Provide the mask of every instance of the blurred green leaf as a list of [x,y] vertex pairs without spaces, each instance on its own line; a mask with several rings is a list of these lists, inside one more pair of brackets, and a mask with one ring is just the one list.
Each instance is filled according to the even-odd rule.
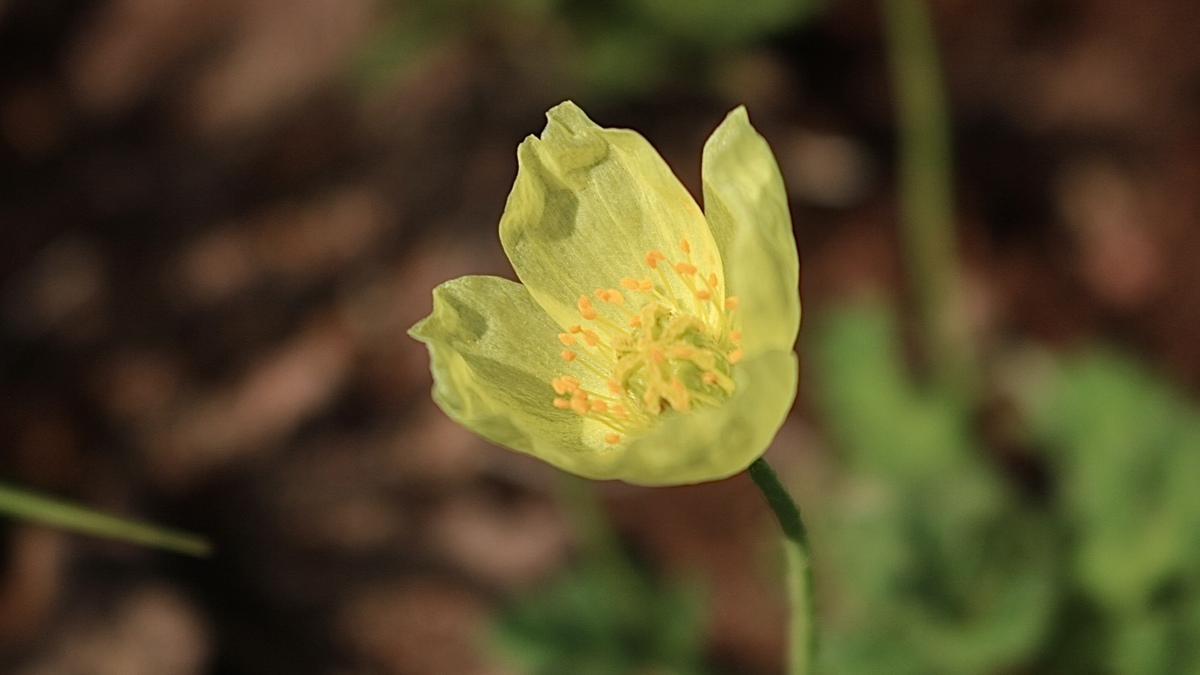
[[969,432],[969,417],[960,403],[922,390],[907,373],[897,317],[892,309],[879,301],[832,310],[814,329],[813,348],[819,368],[819,401],[824,417],[851,467],[860,472],[877,473],[905,483],[922,482],[952,469],[979,452]]
[[959,402],[935,394],[908,374],[898,320],[892,307],[876,302],[835,309],[818,321],[813,342],[821,408],[853,474],[832,510],[827,527],[829,550],[848,619],[831,627],[825,663],[830,673],[990,673],[1031,660],[1048,632],[1059,597],[1054,542],[1046,519],[1023,502],[984,456],[971,432],[970,411]]
[[20,519],[69,530],[199,556],[207,555],[210,551],[209,543],[196,535],[160,527],[143,522],[121,518],[15,487],[0,484],[0,512]]
[[1107,349],[1091,349],[1069,359],[1025,399],[1034,437],[1045,449],[1057,479],[1056,502],[1073,555],[1074,583],[1099,610],[1099,625],[1092,630],[1091,644],[1109,673],[1200,673],[1200,492],[1195,487],[1200,474],[1200,410],[1166,380],[1129,357]]
[[669,673],[682,675],[703,674],[703,597],[693,585],[658,583],[633,567],[609,562],[592,562],[577,568],[552,585],[515,600],[500,613],[493,630],[496,649],[532,674],[627,675],[631,673]]
[[1032,415],[1035,438],[1045,445],[1061,482],[1057,495],[1076,547],[1075,562],[1081,583],[1099,602],[1114,608],[1139,609],[1178,573],[1200,574],[1200,491],[1195,487],[1200,475],[1200,417],[1193,405],[1162,380],[1127,358],[1110,351],[1096,350],[1067,361]]

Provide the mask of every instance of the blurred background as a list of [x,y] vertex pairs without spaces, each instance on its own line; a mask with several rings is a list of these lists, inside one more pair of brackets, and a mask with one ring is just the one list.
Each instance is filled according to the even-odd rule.
[[743,103],[775,151],[789,189],[803,269],[802,392],[768,456],[801,502],[813,534],[825,673],[1200,673],[1200,48],[1200,5],[1190,0],[932,0],[953,140],[954,232],[936,263],[951,271],[955,302],[945,305],[974,376],[940,381],[914,259],[902,205],[921,202],[898,181],[898,132],[888,24],[878,4],[864,0],[616,0],[0,0],[0,478],[114,512],[204,533],[217,549],[205,560],[0,521],[0,671],[22,675],[685,673],[782,673],[785,612],[776,525],[747,477],[669,490],[569,481],[535,461],[492,447],[448,421],[430,401],[427,352],[404,331],[430,310],[433,285],[470,272],[513,276],[495,235],[522,137],[541,131],[545,109],[571,97],[602,125],[638,129],[698,194],[700,146],[729,109]]

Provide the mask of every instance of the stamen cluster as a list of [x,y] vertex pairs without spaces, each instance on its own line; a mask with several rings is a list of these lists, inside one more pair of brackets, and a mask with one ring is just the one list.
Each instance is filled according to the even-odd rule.
[[[662,251],[648,250],[643,261],[658,279],[625,277],[618,283],[630,296],[628,304],[622,291],[614,288],[594,290],[595,301],[610,305],[627,318],[624,327],[600,314],[590,297],[581,294],[576,304],[582,321],[557,336],[565,348],[560,355],[565,362],[592,372],[604,383],[604,392],[588,390],[576,376],[564,375],[553,379],[554,407],[572,411],[609,428],[603,439],[610,444],[620,443],[625,435],[643,431],[668,412],[687,413],[697,407],[718,406],[736,389],[731,370],[744,357],[734,316],[739,303],[735,296],[725,297],[716,272],[705,274],[692,262],[690,242],[685,238],[678,243],[684,259],[671,263]],[[670,274],[687,289],[690,297],[676,298]]]

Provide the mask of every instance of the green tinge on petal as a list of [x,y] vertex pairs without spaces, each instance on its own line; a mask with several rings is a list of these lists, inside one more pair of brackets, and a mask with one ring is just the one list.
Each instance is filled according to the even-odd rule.
[[705,214],[726,266],[727,292],[739,298],[744,350],[748,358],[772,350],[791,350],[798,334],[801,312],[798,289],[799,263],[784,184],[774,157],[767,143],[753,128],[743,106],[730,113],[705,144],[702,169]]
[[720,407],[673,415],[661,425],[630,443],[617,467],[619,474],[601,477],[619,478],[630,483],[651,486],[687,484],[722,479],[741,472],[763,454],[785,419],[793,403],[798,379],[798,359],[792,351],[775,350],[739,364],[735,372],[737,387],[734,395]]
[[[670,260],[681,260],[680,238],[689,239],[693,262],[703,274],[715,273],[723,286],[724,276],[720,255],[700,208],[654,148],[636,131],[600,128],[570,101],[548,111],[548,123],[541,138],[528,137],[518,149],[518,174],[499,225],[502,244],[518,275],[539,303],[563,326],[579,322],[576,301],[581,294],[591,296],[596,288],[618,288],[621,277],[659,279],[643,261],[648,250],[660,250]],[[669,271],[667,276],[677,297],[683,297],[689,292]],[[612,308],[597,303],[597,311],[625,322]]]
[[410,330],[410,335],[428,345],[434,379],[433,399],[452,419],[498,445],[531,455],[575,474],[590,475],[608,463],[601,432],[585,429],[584,419],[572,412],[553,407],[554,392],[549,382],[565,372],[559,353],[562,347],[555,336],[560,329],[520,284],[491,276],[467,276],[443,283],[434,290],[434,311]]

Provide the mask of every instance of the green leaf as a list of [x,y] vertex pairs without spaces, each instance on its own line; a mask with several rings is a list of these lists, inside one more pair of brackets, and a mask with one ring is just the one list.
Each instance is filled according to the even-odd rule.
[[125,541],[146,546],[161,548],[196,556],[207,556],[211,550],[210,544],[199,536],[138,521],[121,518],[15,487],[0,484],[0,512],[16,518],[72,531]]
[[501,611],[492,630],[493,644],[500,653],[533,675],[556,675],[560,673],[580,673],[588,675],[624,675],[641,672],[668,672],[679,675],[698,675],[703,672],[702,596],[692,584],[661,584],[624,562],[613,564],[590,563],[576,569],[548,587],[516,600]]

